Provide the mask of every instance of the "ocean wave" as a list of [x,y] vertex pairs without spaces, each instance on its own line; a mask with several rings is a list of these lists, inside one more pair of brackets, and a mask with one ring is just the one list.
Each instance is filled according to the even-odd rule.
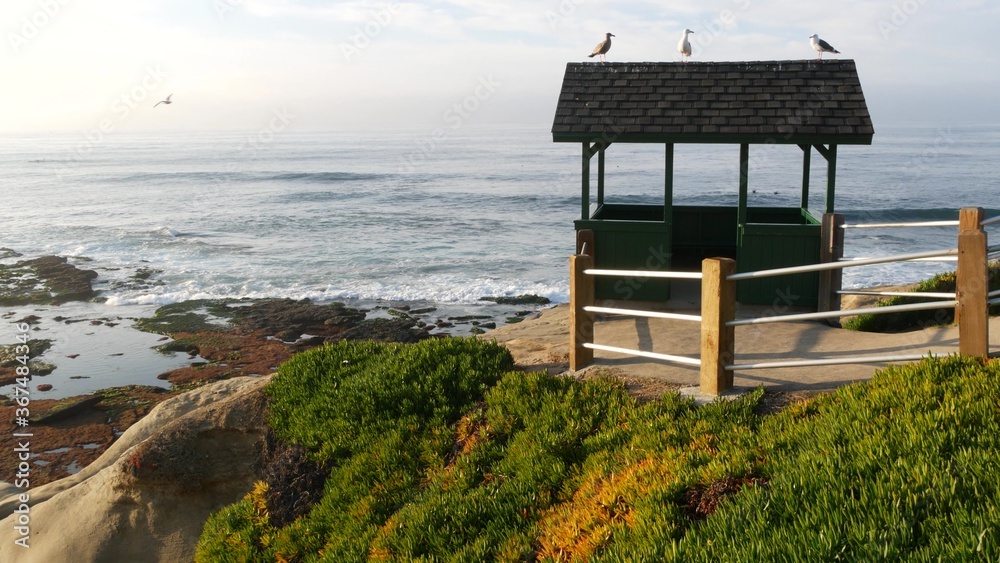
[[509,279],[505,280],[484,278],[468,279],[447,275],[430,275],[420,283],[389,284],[376,281],[355,280],[336,285],[319,286],[283,285],[270,283],[244,284],[193,282],[155,287],[137,291],[131,290],[113,292],[106,296],[108,305],[115,306],[137,305],[163,305],[197,299],[243,299],[289,298],[295,300],[308,299],[319,302],[343,300],[362,301],[421,302],[469,305],[480,304],[483,297],[500,297],[533,294],[547,298],[554,303],[569,302],[569,281],[543,282],[531,282]]
[[113,178],[100,178],[101,182],[110,181],[128,184],[154,183],[158,184],[167,183],[221,184],[232,183],[285,182],[319,183],[328,184],[386,179],[390,174],[338,172],[249,171],[237,170],[228,171],[220,170],[207,171],[159,172],[146,172],[124,175]]

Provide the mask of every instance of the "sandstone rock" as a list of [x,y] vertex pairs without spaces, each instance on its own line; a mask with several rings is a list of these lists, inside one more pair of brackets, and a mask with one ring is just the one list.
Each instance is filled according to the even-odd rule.
[[0,561],[37,562],[64,561],[191,561],[204,522],[211,513],[244,497],[258,476],[262,440],[265,433],[265,399],[260,389],[270,379],[242,377],[217,382],[165,401],[122,435],[101,457],[76,475],[30,490],[30,550],[15,546],[14,516],[20,490],[8,485],[0,490]]

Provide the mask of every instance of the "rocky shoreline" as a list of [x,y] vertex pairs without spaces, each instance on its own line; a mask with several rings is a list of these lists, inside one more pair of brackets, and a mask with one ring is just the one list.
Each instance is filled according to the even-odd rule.
[[[70,302],[101,300],[92,283],[99,274],[70,264],[65,257],[49,256],[0,265],[0,307],[21,308],[21,313],[0,310],[0,317],[12,325],[31,326],[30,356],[31,380],[32,488],[72,475],[100,457],[121,435],[163,401],[212,382],[245,376],[264,377],[297,352],[338,340],[367,340],[407,342],[458,335],[482,334],[500,325],[521,321],[548,303],[537,296],[491,299],[507,309],[499,315],[444,316],[437,308],[423,304],[387,303],[368,308],[349,307],[343,303],[319,303],[281,299],[239,300],[195,300],[163,306],[150,316],[129,319],[115,318],[68,319],[61,316],[58,305]],[[59,357],[64,348],[56,339],[34,337],[48,329],[72,323],[108,329],[123,324],[118,330],[137,330],[162,335],[157,351],[178,357],[179,366],[155,376],[164,384],[115,386],[65,398],[45,399],[60,364],[74,361],[75,353]],[[13,384],[19,364],[17,342],[0,347],[0,386]],[[9,398],[0,396],[0,417],[14,422],[17,406]],[[0,457],[0,475],[11,477],[18,471],[15,456]],[[0,434],[0,447],[11,452],[17,445],[14,436]],[[140,273],[143,283],[155,283],[155,270],[147,269]],[[20,255],[9,249],[0,249],[3,258],[16,258]],[[33,307],[26,315],[23,307]]]

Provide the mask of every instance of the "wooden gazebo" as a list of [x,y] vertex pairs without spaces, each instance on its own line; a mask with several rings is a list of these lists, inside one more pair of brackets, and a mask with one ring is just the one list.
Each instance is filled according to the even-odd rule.
[[[575,222],[576,231],[593,231],[595,267],[606,269],[631,270],[662,270],[696,268],[704,257],[721,256],[736,258],[738,271],[750,271],[819,262],[820,254],[820,221],[809,210],[811,156],[815,150],[827,163],[824,213],[834,213],[837,148],[840,144],[871,144],[874,131],[854,61],[841,59],[827,61],[568,63],[552,129],[553,141],[582,143],[582,194],[580,219]],[[673,204],[674,145],[678,143],[723,143],[740,145],[738,206],[677,206]],[[606,151],[615,143],[660,143],[664,145],[663,205],[622,204],[607,200],[604,188]],[[750,148],[752,144],[797,145],[803,153],[801,204],[797,207],[748,207]],[[817,304],[818,274],[800,274],[740,283],[737,299],[745,303],[772,304],[777,292],[796,297],[795,305],[813,307]],[[669,281],[649,279],[638,285],[621,278],[603,278],[596,288],[598,299],[666,300],[669,296]],[[592,209],[592,157],[597,156],[596,208]]]

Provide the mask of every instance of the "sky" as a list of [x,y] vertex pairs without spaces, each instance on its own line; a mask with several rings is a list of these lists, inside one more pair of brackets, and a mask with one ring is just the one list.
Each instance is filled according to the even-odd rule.
[[[807,37],[816,32],[857,64],[875,125],[906,122],[940,126],[970,123],[1000,123],[1000,50],[992,47],[1000,21],[1000,3],[995,0],[769,0],[636,1],[620,0],[433,0],[426,2],[266,0],[4,0],[0,9],[0,133],[76,132],[93,135],[115,131],[302,130],[411,129],[505,124],[550,127],[566,62],[584,61],[607,31],[615,34],[609,62],[678,61],[677,43],[684,28],[691,28],[695,61],[789,60],[815,58]],[[153,105],[172,93],[171,104]]]

